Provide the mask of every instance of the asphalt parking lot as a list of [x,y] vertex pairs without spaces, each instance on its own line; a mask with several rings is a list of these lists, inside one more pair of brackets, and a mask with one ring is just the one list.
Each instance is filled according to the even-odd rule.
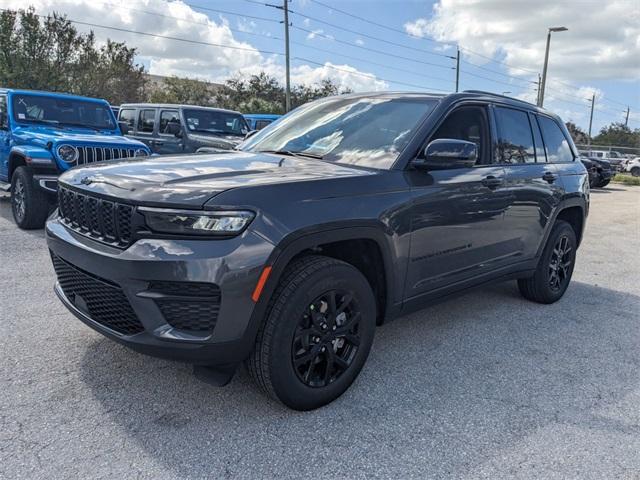
[[487,287],[380,327],[369,361],[351,389],[335,403],[311,413],[295,413],[263,397],[242,370],[226,388],[213,388],[194,379],[188,366],[141,356],[108,340],[84,326],[63,308],[52,291],[54,277],[42,231],[24,232],[13,226],[7,198],[0,199],[0,425],[0,478],[325,478],[640,478],[640,188],[614,186],[592,192],[592,208],[572,284],[561,302],[547,307],[522,300],[513,282]]

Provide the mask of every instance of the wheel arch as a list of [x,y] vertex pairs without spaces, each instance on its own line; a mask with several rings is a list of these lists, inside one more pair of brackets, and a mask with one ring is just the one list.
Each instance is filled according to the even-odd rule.
[[557,220],[564,220],[572,226],[576,235],[577,245],[579,246],[581,242],[586,221],[588,210],[587,204],[584,198],[580,197],[572,197],[563,200],[556,209],[553,216],[548,223],[544,237],[538,249],[537,257],[541,256],[553,226]]
[[[254,326],[262,321],[270,300],[287,266],[293,261],[303,255],[310,254],[318,254],[341,260],[351,264],[361,272],[368,280],[376,297],[378,309],[378,324],[395,313],[397,306],[394,301],[398,281],[394,278],[393,259],[390,243],[384,231],[380,226],[364,225],[352,225],[346,226],[328,225],[289,234],[279,243],[270,256],[265,265],[272,268],[270,274],[254,310],[251,321]],[[379,269],[369,263],[371,260],[377,264],[381,264],[383,268]]]

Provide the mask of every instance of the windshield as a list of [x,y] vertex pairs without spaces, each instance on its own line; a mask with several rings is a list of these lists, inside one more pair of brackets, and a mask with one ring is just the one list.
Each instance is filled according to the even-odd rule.
[[36,95],[14,95],[12,100],[13,118],[18,122],[22,122],[62,126],[74,126],[95,129],[106,129],[113,130],[115,126],[112,113],[108,104],[74,99]]
[[381,96],[368,98],[356,97],[334,97],[310,103],[300,107],[276,123],[252,137],[240,149],[255,152],[278,152],[311,156],[334,162],[384,169],[390,168],[409,141],[420,120],[432,111],[437,103],[436,99],[416,96],[396,97]]
[[229,112],[224,112],[200,109],[184,109],[184,115],[188,131],[209,134],[222,134],[244,136],[249,130],[244,118],[240,114]]

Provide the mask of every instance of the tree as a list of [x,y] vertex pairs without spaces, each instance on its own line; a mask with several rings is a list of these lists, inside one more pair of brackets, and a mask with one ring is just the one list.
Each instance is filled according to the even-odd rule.
[[149,97],[149,101],[153,103],[166,103],[185,104],[205,106],[211,106],[215,105],[215,93],[212,85],[202,81],[173,76],[165,79],[158,85],[151,88]]
[[[216,99],[218,106],[240,111],[244,113],[270,113],[281,114],[285,113],[285,88],[274,78],[263,72],[246,78],[237,76],[226,81],[223,87],[217,92]],[[342,89],[330,79],[324,79],[317,85],[299,85],[293,86],[291,94],[293,108],[315,99],[337,94],[350,93],[350,89]]]
[[615,122],[602,128],[597,136],[593,140],[593,144],[603,145],[607,145],[640,148],[640,129],[632,130],[622,122]]
[[566,122],[566,126],[575,144],[588,144],[588,135],[579,127],[575,124],[571,122]]
[[25,11],[3,11],[0,15],[0,85],[9,87],[46,90],[105,98],[112,103],[117,104],[128,101],[139,101],[144,97],[145,83],[144,68],[134,63],[136,50],[120,43],[109,40],[101,48],[96,47],[94,33],[80,34],[66,17],[53,13],[42,20],[31,7]]

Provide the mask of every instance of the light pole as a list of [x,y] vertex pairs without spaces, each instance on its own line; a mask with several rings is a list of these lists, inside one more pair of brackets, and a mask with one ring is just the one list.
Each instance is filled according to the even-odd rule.
[[542,107],[543,106],[547,72],[549,52],[551,35],[552,32],[561,32],[566,31],[569,29],[563,26],[561,27],[552,27],[548,29],[548,33],[547,37],[545,55],[540,92],[538,106]]

